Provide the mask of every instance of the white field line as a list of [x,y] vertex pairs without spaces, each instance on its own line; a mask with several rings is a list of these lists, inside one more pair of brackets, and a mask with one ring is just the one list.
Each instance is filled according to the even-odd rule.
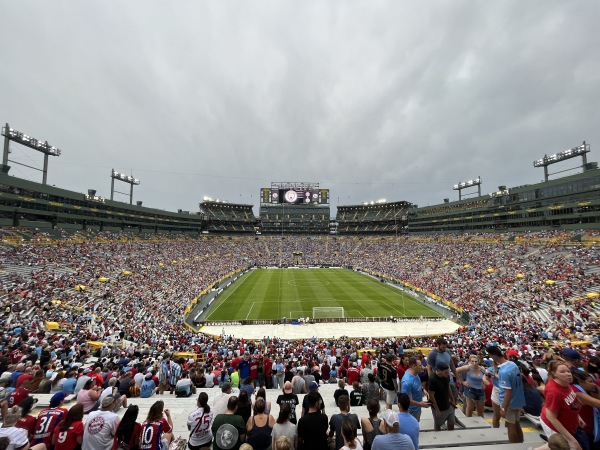
[[246,317],[246,320],[248,320],[248,318],[256,302],[253,302],[251,307]]
[[247,280],[252,272],[251,272],[247,275],[249,276],[244,276],[242,280],[238,280],[237,282],[233,283],[233,288],[224,289],[223,293],[228,292],[228,296],[222,295],[219,299],[221,300],[219,304],[215,307],[211,309],[210,313],[206,318],[206,320],[210,320],[210,318],[214,313],[230,296],[236,290]]

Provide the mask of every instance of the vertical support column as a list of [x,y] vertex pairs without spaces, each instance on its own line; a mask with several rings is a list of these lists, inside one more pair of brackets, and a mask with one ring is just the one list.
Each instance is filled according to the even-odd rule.
[[6,123],[5,133],[7,136],[5,136],[4,147],[3,157],[2,164],[5,166],[9,165],[8,164],[9,144],[10,141],[8,136],[9,132],[10,128],[8,123]]
[[48,162],[48,154],[44,152],[43,174],[43,177],[42,184],[45,185],[47,184],[47,180]]
[[9,145],[10,141],[9,137],[8,136],[10,132],[10,128],[8,123],[6,123],[5,134],[6,134],[4,142],[4,149],[3,154],[2,165],[0,168],[2,172],[7,174],[9,172],[10,166],[8,166]]
[[132,183],[130,183],[130,205],[132,205],[133,189],[134,184]]
[[110,199],[112,202],[114,195],[114,169],[112,169],[111,176],[111,190]]
[[548,173],[548,166],[546,165],[542,166],[544,167],[544,181],[547,182],[549,178]]

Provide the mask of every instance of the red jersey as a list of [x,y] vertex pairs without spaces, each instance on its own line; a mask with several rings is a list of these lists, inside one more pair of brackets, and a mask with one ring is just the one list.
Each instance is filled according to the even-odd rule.
[[16,383],[16,387],[19,388],[22,384],[24,381],[33,379],[33,375],[32,375],[29,373],[24,373],[24,374],[18,377]]
[[8,398],[8,402],[9,408],[19,405],[20,402],[29,396],[29,391],[23,388],[16,388],[9,396]]
[[33,416],[28,414],[20,419],[18,421],[15,427],[25,429],[27,432],[28,438],[31,440],[35,430],[36,421],[37,421],[36,417]]
[[60,430],[59,425],[55,428],[53,433],[55,437],[56,443],[53,450],[73,450],[77,447],[78,443],[78,438],[83,437],[84,429],[84,425],[82,421],[77,421],[72,423],[70,427],[65,431]]
[[66,408],[60,408],[47,408],[41,411],[38,415],[33,439],[35,444],[44,442],[47,448],[51,448],[52,434],[57,426],[62,420],[66,416],[67,410]]
[[164,417],[159,420],[154,422],[143,422],[140,435],[140,444],[139,446],[140,450],[161,450],[161,442],[162,434],[165,433],[171,432],[171,428],[166,419]]
[[254,380],[256,380],[258,377],[258,364],[257,360],[253,358],[251,362],[250,363],[250,377]]
[[11,351],[9,355],[10,355],[11,361],[13,364],[17,364],[22,358],[24,356],[22,352],[18,349]]
[[360,377],[360,373],[358,369],[359,368],[353,367],[349,369],[348,368],[347,375],[348,385],[352,385],[354,381],[359,381]]

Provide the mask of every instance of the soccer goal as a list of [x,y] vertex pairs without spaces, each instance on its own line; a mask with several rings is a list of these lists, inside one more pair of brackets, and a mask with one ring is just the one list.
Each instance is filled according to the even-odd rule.
[[324,319],[341,318],[345,318],[345,311],[343,307],[313,307],[313,319]]

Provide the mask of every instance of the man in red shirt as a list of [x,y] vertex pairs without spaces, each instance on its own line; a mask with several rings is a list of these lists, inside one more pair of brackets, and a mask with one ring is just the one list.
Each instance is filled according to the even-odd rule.
[[351,367],[348,369],[347,374],[347,380],[349,385],[351,385],[356,381],[358,382],[360,379],[360,373],[357,367],[357,363],[353,362]]
[[272,364],[273,366],[272,360],[269,356],[265,356],[263,362],[263,368],[266,381],[266,388],[269,389],[273,387],[272,378]]
[[67,413],[67,409],[63,407],[64,401],[66,395],[62,392],[54,394],[50,401],[50,407],[42,410],[38,415],[33,440],[35,444],[42,443],[46,444],[46,448],[51,448],[52,436],[55,428],[66,415]]
[[253,356],[250,362],[250,376],[252,380],[256,383],[256,381],[258,378],[258,360],[257,358]]
[[33,379],[32,371],[32,367],[26,367],[24,373],[17,378],[16,385],[17,388],[21,387],[24,381],[31,380]]

